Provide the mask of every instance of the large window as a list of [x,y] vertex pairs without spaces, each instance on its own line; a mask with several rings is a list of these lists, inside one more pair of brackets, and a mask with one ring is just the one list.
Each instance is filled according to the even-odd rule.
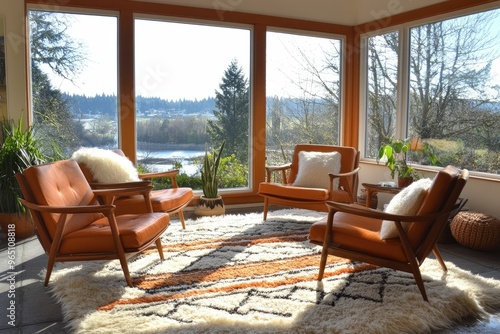
[[269,164],[274,164],[289,160],[289,153],[297,143],[332,144],[338,144],[340,136],[341,94],[342,43],[340,39],[295,34],[279,32],[268,32],[266,49],[267,71],[266,83],[267,109],[266,155]]
[[396,120],[397,100],[398,66],[399,36],[398,32],[390,32],[385,34],[367,38],[368,47],[367,64],[367,82],[366,135],[365,139],[366,155],[372,157],[376,155],[380,146],[396,135]]
[[[365,156],[375,158],[379,145],[393,137],[408,138],[418,138],[430,144],[439,161],[440,166],[451,164],[474,171],[495,174],[500,174],[500,9],[404,28],[400,30],[366,38],[367,48],[366,127]],[[406,37],[398,44],[398,35]],[[398,76],[398,69],[404,72]],[[403,97],[403,101],[398,101],[398,97]]]
[[248,28],[228,27],[218,27],[187,22],[183,23],[140,18],[135,20],[135,42],[136,114],[138,161],[150,169],[179,168],[184,176],[180,178],[180,183],[199,190],[199,185],[195,181],[199,176],[200,164],[206,148],[217,148],[225,141],[221,170],[220,188],[248,187],[250,164],[249,150],[250,108],[250,58],[251,32]]
[[32,109],[33,113],[33,124],[38,135],[42,137],[45,150],[54,156],[66,157],[81,146],[109,148],[118,147],[117,68],[117,17],[113,16],[63,13],[29,10]]

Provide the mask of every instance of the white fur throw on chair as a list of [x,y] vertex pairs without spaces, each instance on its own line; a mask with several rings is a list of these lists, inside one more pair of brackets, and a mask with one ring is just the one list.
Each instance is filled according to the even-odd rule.
[[110,150],[95,148],[81,148],[74,152],[71,159],[86,165],[91,171],[96,181],[100,183],[118,183],[136,181],[140,181],[137,170],[131,161],[125,157],[117,154]]

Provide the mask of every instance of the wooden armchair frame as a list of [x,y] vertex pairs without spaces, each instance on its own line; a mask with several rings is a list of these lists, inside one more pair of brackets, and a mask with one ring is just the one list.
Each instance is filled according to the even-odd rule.
[[[87,166],[80,164],[80,167],[92,188],[97,189],[132,188],[140,186],[151,185],[154,178],[169,178],[173,187],[166,189],[151,190],[150,200],[153,207],[153,212],[165,212],[171,214],[178,214],[183,229],[185,229],[185,221],[183,209],[189,205],[194,196],[192,189],[187,187],[179,187],[177,180],[177,176],[180,170],[172,170],[157,172],[138,174],[138,177],[143,181],[138,181],[122,183],[98,183]],[[136,213],[147,212],[146,208],[140,204],[142,201],[136,197],[130,196],[124,196],[120,197],[116,197],[114,202],[116,206],[116,214],[119,215],[129,213]],[[122,150],[117,150],[109,151],[122,156],[125,156]]]
[[[295,146],[293,155],[292,162],[278,166],[266,166],[266,180],[259,185],[259,195],[264,196],[264,220],[266,220],[268,209],[270,204],[321,211],[327,211],[326,201],[339,201],[349,203],[353,203],[355,200],[358,181],[359,161],[360,152],[351,147],[330,145],[299,144]],[[327,189],[297,187],[293,185],[298,173],[299,164],[299,160],[298,156],[300,151],[319,152],[339,152],[341,155],[341,169],[339,173],[333,174],[329,173],[329,188]],[[277,183],[273,182],[272,178],[275,173],[279,173],[281,177],[281,183]],[[334,189],[334,180],[339,179],[339,189]]]
[[[15,175],[24,197],[21,201],[29,210],[36,226],[37,236],[45,252],[49,256],[44,285],[48,285],[55,262],[119,259],[128,287],[133,285],[127,262],[127,254],[133,254],[141,252],[155,243],[160,257],[163,261],[164,257],[160,237],[169,225],[169,216],[165,213],[153,213],[149,198],[152,187],[148,185],[123,189],[113,189],[91,190],[85,178],[75,161],[62,161],[54,163],[54,165],[69,164],[70,175],[78,177],[78,171],[81,177],[80,181],[87,185],[89,193],[82,195],[82,202],[77,205],[67,206],[53,206],[38,202],[33,191],[33,185],[24,172]],[[73,253],[60,253],[62,243],[68,235],[68,229],[74,228],[69,218],[79,215],[88,215],[94,214],[94,223],[99,221],[101,226],[109,225],[114,245],[114,251],[93,251],[90,245],[87,252]],[[130,221],[139,224],[155,226],[152,230],[154,234],[148,236],[147,241],[135,247],[128,247],[123,243],[121,233],[121,225]],[[116,216],[113,201],[116,196],[131,196],[134,195],[142,196],[150,213],[132,215]],[[46,224],[46,214],[59,214],[56,225],[55,232],[51,233]],[[28,169],[39,168],[42,166],[33,166]],[[93,232],[88,230],[89,236]]]
[[[323,277],[328,255],[332,255],[373,264],[406,272],[412,273],[423,299],[428,302],[427,295],[419,267],[429,255],[432,252],[444,271],[448,270],[437,247],[437,243],[459,196],[468,178],[468,170],[460,172],[456,168],[449,166],[444,170],[439,172],[435,179],[435,183],[440,173],[451,175],[448,182],[441,182],[434,187],[446,187],[446,189],[437,189],[439,194],[431,193],[434,189],[430,189],[418,214],[410,216],[395,215],[353,204],[326,202],[329,210],[327,219],[312,225],[310,233],[310,243],[323,246],[318,277],[319,282]],[[378,232],[374,227],[380,227],[383,220],[394,221],[398,234],[398,238],[376,241],[374,237]],[[352,229],[358,229],[359,232],[345,233],[345,227],[352,223]],[[432,212],[425,212],[427,204],[438,208]],[[385,255],[375,254],[374,249],[378,251],[384,248],[388,249]],[[401,222],[410,222],[411,226],[405,230]],[[364,237],[366,242],[369,246],[362,246]],[[440,203],[435,202],[440,199]]]

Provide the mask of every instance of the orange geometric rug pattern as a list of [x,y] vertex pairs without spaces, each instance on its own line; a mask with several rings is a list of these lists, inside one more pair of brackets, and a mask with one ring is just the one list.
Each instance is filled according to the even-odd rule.
[[[411,275],[330,256],[323,281],[317,281],[321,248],[310,244],[307,239],[309,227],[314,222],[324,217],[325,213],[302,210],[281,210],[270,213],[267,221],[262,221],[262,213],[208,217],[187,221],[185,231],[174,221],[162,238],[165,260],[161,262],[155,249],[151,249],[129,260],[129,267],[134,283],[134,288],[127,287],[118,261],[86,263],[58,270],[53,274],[52,291],[62,305],[66,320],[75,333],[356,333],[360,332],[375,333],[420,333],[449,326],[466,316],[481,316],[487,310],[500,306],[494,297],[500,298],[498,281],[479,279],[451,265],[448,276],[444,276],[438,264],[431,260],[422,268],[430,303],[423,301]],[[463,283],[473,280],[473,285]],[[478,290],[475,296],[470,290]]]

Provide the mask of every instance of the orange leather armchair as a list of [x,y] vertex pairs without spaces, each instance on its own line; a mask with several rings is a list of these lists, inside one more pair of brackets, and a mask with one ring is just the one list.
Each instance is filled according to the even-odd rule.
[[[402,271],[412,273],[422,296],[424,300],[428,300],[419,267],[432,251],[442,267],[446,272],[446,266],[437,247],[437,242],[461,192],[468,178],[467,170],[461,171],[454,167],[449,166],[437,173],[430,187],[427,191],[417,214],[412,216],[397,215],[375,210],[354,204],[328,202],[329,212],[328,217],[312,225],[310,229],[309,238],[311,243],[323,246],[318,279],[322,280],[328,255],[333,255]],[[397,230],[397,238],[381,239],[380,232],[383,220],[394,222]],[[410,223],[405,229],[401,223]]]
[[[22,202],[30,211],[34,221],[38,238],[45,252],[49,257],[45,282],[47,286],[55,262],[119,259],[128,285],[133,286],[125,254],[141,252],[155,242],[161,259],[163,259],[163,252],[160,237],[169,225],[169,215],[165,213],[153,213],[149,197],[151,186],[122,189],[92,190],[77,163],[71,160],[63,160],[58,162],[30,167],[16,176],[24,198]],[[115,196],[138,195],[142,197],[149,212],[141,214],[115,215],[115,207],[112,202]],[[98,204],[97,195],[109,200],[106,204]]]
[[[349,203],[353,203],[355,199],[355,190],[357,189],[359,164],[359,151],[351,147],[328,145],[299,144],[295,147],[291,163],[280,166],[270,166],[266,167],[266,181],[259,184],[259,195],[264,197],[264,221],[267,217],[268,208],[270,204],[300,208],[321,211],[327,211],[326,201],[336,201]],[[338,173],[325,173],[325,176],[329,174],[329,184],[322,188],[316,187],[306,187],[294,185],[299,172],[299,158],[300,152],[312,152],[327,153],[338,152],[341,158],[340,165],[340,170]],[[280,183],[272,182],[273,173],[280,173],[282,182]],[[338,187],[334,186],[336,180],[338,180]]]
[[[171,214],[177,214],[184,230],[185,228],[185,219],[182,211],[191,201],[194,197],[192,189],[187,187],[179,187],[176,178],[179,172],[178,170],[172,170],[161,172],[139,174],[138,177],[144,182],[134,182],[107,184],[97,182],[89,168],[85,164],[81,163],[79,165],[92,188],[97,189],[131,187],[135,187],[146,184],[151,184],[151,179],[156,178],[169,178],[173,187],[165,189],[152,190],[150,198],[154,212],[165,212]],[[138,213],[147,212],[147,208],[140,196],[124,196],[122,197],[117,197],[114,202],[116,206],[116,214],[119,215],[131,213]],[[118,149],[109,152],[113,152],[124,157],[124,152]]]

